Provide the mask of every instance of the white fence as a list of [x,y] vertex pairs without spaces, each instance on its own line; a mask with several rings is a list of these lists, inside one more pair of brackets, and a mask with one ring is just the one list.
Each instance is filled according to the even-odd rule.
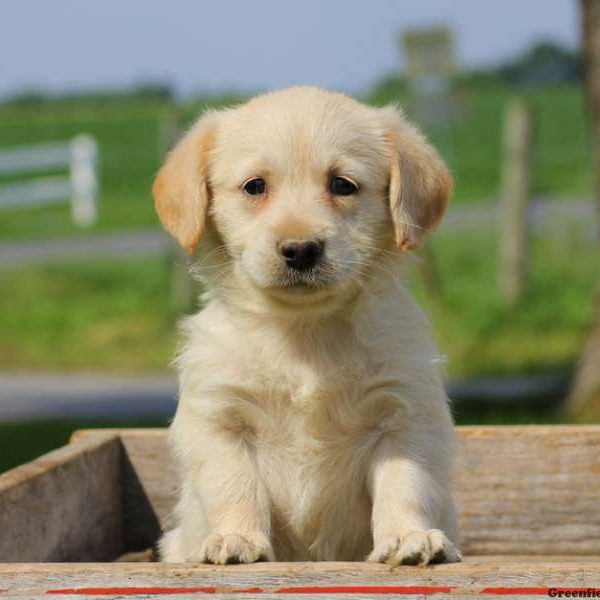
[[70,200],[72,218],[79,227],[87,227],[95,224],[98,214],[97,205],[99,189],[98,178],[98,153],[96,141],[91,136],[82,134],[65,143],[47,143],[8,149],[0,151],[0,177],[15,177],[30,173],[64,170],[68,169],[69,175],[40,176],[23,181],[11,181],[0,185],[0,210],[59,203]]

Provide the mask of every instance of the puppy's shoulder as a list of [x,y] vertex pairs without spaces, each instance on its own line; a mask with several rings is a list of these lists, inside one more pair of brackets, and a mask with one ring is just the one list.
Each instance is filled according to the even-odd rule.
[[236,342],[237,337],[235,326],[231,319],[225,306],[217,300],[209,300],[198,313],[183,318],[179,323],[180,343],[175,363],[179,370],[181,375],[185,375],[188,370],[205,373],[213,371],[222,372],[234,361],[236,350],[239,346]]

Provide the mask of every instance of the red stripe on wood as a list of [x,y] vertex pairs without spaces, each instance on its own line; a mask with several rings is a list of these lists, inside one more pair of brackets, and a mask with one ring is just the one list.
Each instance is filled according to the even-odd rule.
[[[452,593],[452,588],[447,586],[301,586],[274,589],[263,589],[258,587],[230,589],[218,589],[214,587],[118,587],[53,589],[45,591],[47,595],[84,595],[93,596],[116,595],[167,595],[190,594],[214,594],[218,592],[237,594],[251,593],[336,595],[341,594],[390,594],[403,595]],[[548,596],[550,588],[534,587],[489,587],[479,591],[480,594],[493,595],[501,595]],[[584,592],[590,590],[585,588],[556,588],[561,590],[576,591]],[[8,590],[0,590],[2,594]]]
[[448,587],[438,586],[316,586],[302,587],[287,587],[276,589],[248,588],[228,589],[218,590],[213,587],[119,587],[95,588],[72,588],[47,590],[46,595],[87,595],[91,596],[116,595],[136,595],[140,594],[153,595],[202,594],[214,594],[218,591],[235,594],[254,593],[287,594],[315,594],[320,595],[355,594],[393,594],[404,595],[444,593],[451,593],[452,589]]
[[583,593],[592,590],[600,590],[599,588],[565,588],[557,586],[551,588],[521,587],[494,587],[486,588],[481,591],[482,594],[501,595],[538,595],[549,596],[550,589],[556,590],[562,592],[566,591]]
[[423,594],[446,593],[451,593],[452,588],[448,587],[434,586],[312,586],[308,587],[288,587],[270,591],[270,593],[291,594],[346,594],[350,593],[363,594]]
[[137,595],[141,594],[152,595],[173,595],[189,593],[208,594],[214,594],[217,590],[213,587],[149,587],[104,587],[102,588],[71,588],[46,590],[45,595],[84,595],[97,596],[108,595]]

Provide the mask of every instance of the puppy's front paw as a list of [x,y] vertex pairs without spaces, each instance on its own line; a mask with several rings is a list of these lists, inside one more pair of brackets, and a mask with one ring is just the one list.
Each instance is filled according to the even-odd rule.
[[204,541],[201,547],[198,560],[202,562],[216,564],[230,564],[251,563],[261,561],[270,561],[274,560],[273,551],[269,542],[265,536],[260,535],[248,536],[244,536],[236,534],[230,534],[222,535],[215,533],[208,536]]
[[393,566],[402,565],[424,565],[432,563],[451,562],[460,562],[462,557],[459,551],[447,538],[440,529],[432,529],[427,531],[413,531],[403,536],[391,536],[383,539],[377,543],[367,560],[373,562],[380,562],[389,564]]

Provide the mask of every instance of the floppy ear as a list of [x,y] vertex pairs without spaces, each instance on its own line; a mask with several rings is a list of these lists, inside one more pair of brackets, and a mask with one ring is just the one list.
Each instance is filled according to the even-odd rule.
[[453,182],[451,175],[443,161],[435,150],[418,130],[406,121],[400,109],[392,106],[381,109],[389,147],[391,163],[390,170],[389,202],[397,247],[402,250],[410,250],[421,246],[429,233],[436,227],[446,210],[452,192]]
[[213,144],[216,128],[217,112],[210,112],[202,117],[177,144],[170,153],[155,179],[152,190],[156,210],[163,225],[190,254],[196,249],[203,233],[209,198],[208,171],[208,156]]

